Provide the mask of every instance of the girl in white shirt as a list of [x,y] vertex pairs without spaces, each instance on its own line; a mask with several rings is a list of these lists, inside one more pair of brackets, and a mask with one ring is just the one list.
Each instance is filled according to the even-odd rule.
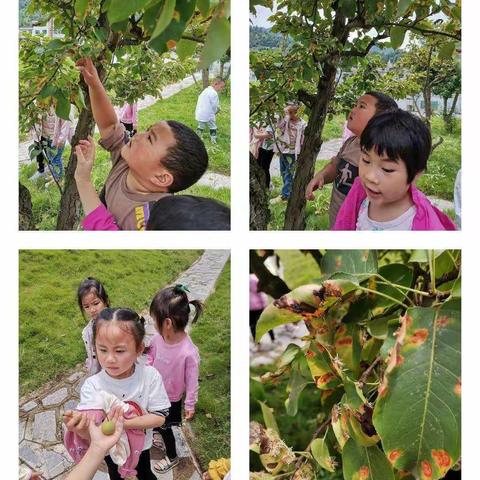
[[[154,367],[143,365],[136,360],[144,352],[145,320],[132,310],[124,308],[105,308],[100,314],[93,324],[93,336],[96,354],[102,370],[97,374],[87,378],[81,389],[80,402],[75,411],[66,411],[64,419],[66,428],[89,441],[88,416],[81,411],[95,408],[94,403],[98,402],[104,392],[114,395],[123,402],[134,403],[144,414],[124,420],[124,430],[132,429],[145,430],[145,442],[136,467],[138,480],[156,480],[156,476],[151,472],[149,450],[152,445],[152,428],[163,426],[170,404],[161,375]],[[118,467],[108,455],[105,459],[108,467],[110,479],[119,480]]]

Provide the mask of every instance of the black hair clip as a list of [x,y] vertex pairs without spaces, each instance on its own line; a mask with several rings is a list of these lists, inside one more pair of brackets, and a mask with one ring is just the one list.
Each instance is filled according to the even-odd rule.
[[186,285],[180,284],[176,284],[174,287],[175,294],[176,293],[182,293],[186,294],[188,291],[190,294],[190,291]]

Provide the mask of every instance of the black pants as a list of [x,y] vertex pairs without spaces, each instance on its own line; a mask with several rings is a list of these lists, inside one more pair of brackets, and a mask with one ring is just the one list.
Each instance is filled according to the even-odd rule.
[[274,154],[273,150],[264,149],[260,146],[258,154],[258,162],[261,167],[264,171],[266,176],[266,185],[267,189],[269,188],[271,179],[270,172],[270,165]]
[[[45,158],[44,151],[42,147],[42,150],[37,156],[36,159],[38,165],[37,169],[39,173],[44,173],[45,169],[45,160],[49,161],[49,160]],[[42,136],[40,142],[40,148],[47,144],[47,147],[52,147],[52,140],[48,138]]]
[[174,459],[177,455],[175,440],[172,428],[170,427],[180,425],[182,422],[182,400],[180,400],[175,402],[171,402],[171,406],[169,410],[169,413],[163,426],[158,428],[155,428],[154,431],[160,433],[165,444],[166,450],[166,454],[170,460]]
[[[157,480],[157,478],[154,474],[151,469],[150,460],[150,450],[143,450],[140,456],[137,467],[136,466],[138,480]],[[105,457],[105,459],[108,469],[110,480],[122,480],[122,478],[118,472],[118,467],[112,460],[110,456]]]
[[[256,326],[261,314],[264,310],[250,310],[250,329],[254,340],[255,340],[256,332]],[[273,330],[269,330],[268,332],[271,339],[274,342],[275,338]]]

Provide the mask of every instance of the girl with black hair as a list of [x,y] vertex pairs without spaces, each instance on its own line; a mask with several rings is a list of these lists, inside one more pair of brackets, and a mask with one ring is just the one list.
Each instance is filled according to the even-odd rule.
[[77,301],[83,317],[89,321],[82,332],[82,338],[86,349],[87,357],[85,364],[87,370],[90,375],[98,373],[101,368],[95,351],[93,337],[93,325],[95,320],[103,309],[110,306],[110,301],[105,288],[101,282],[89,276],[81,282],[77,290]]
[[[179,460],[177,454],[174,434],[171,427],[182,423],[182,401],[184,397],[184,416],[187,421],[193,418],[198,397],[198,381],[200,357],[197,348],[186,331],[189,322],[190,306],[196,311],[191,323],[196,322],[203,309],[202,303],[197,300],[189,300],[187,294],[188,290],[186,286],[178,284],[172,287],[168,287],[157,292],[150,305],[150,313],[155,323],[158,334],[152,338],[147,355],[147,364],[152,365],[161,373],[171,405],[170,411],[165,423],[162,427],[156,430],[163,439],[166,450],[166,456],[153,467],[156,472],[163,473],[169,471],[178,464]],[[161,446],[158,436],[154,441],[154,446]]]

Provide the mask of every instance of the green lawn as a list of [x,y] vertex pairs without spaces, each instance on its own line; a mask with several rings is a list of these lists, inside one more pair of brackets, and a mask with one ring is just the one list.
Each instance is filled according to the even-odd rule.
[[[461,164],[461,141],[460,128],[458,124],[452,134],[446,133],[443,126],[443,120],[439,115],[432,118],[432,136],[434,144],[441,137],[444,141],[433,152],[428,162],[427,170],[420,178],[417,183],[418,188],[427,195],[453,201],[453,194],[455,178]],[[307,202],[306,211],[306,230],[326,230],[330,229],[328,212],[332,185],[328,184],[322,190],[315,193],[315,201]],[[324,130],[324,142],[341,136],[344,120],[343,116],[337,115],[326,122]],[[269,225],[270,230],[283,230],[284,219],[287,203],[281,203],[270,206],[271,218]],[[274,187],[270,195],[272,199],[281,194],[282,181],[279,176],[272,179]],[[328,159],[317,160],[315,167],[316,173],[327,163]],[[454,219],[454,212],[446,211],[445,213]]]
[[[29,179],[36,171],[37,165],[35,161],[20,167],[19,178],[20,182],[26,186],[31,193],[34,219],[36,225],[39,230],[55,230],[60,198],[60,192],[52,180],[46,185],[43,180],[33,183]],[[139,111],[139,129],[145,129],[153,123],[162,119],[174,119],[184,123],[196,130],[194,115],[196,100],[201,88],[194,85],[171,97]],[[209,170],[226,175],[230,175],[230,97],[225,93],[220,93],[221,112],[217,115],[218,135],[218,145],[212,145],[207,135],[204,140],[209,154]],[[94,185],[99,192],[103,186],[111,167],[109,154],[97,144],[95,164],[92,175]],[[216,189],[205,186],[194,186],[182,192],[212,198],[230,205],[230,190],[225,188],[221,189]],[[64,167],[68,161],[71,147],[67,146],[63,154]],[[94,138],[98,141],[100,135],[96,134]]]
[[206,470],[210,460],[222,457],[229,458],[230,454],[230,265],[228,262],[220,277],[215,291],[207,300],[204,313],[193,327],[191,333],[192,340],[199,347],[201,359],[199,400],[196,407],[196,413],[191,425],[195,435],[193,446],[201,464],[202,470]]
[[21,250],[19,257],[19,350],[20,394],[25,395],[86,359],[81,333],[86,323],[79,310],[76,298],[76,291],[79,284],[85,277],[92,276],[103,282],[111,300],[112,306],[125,306],[140,311],[148,308],[152,297],[158,289],[172,281],[192,264],[202,253],[198,250],[163,251],[153,250]]

